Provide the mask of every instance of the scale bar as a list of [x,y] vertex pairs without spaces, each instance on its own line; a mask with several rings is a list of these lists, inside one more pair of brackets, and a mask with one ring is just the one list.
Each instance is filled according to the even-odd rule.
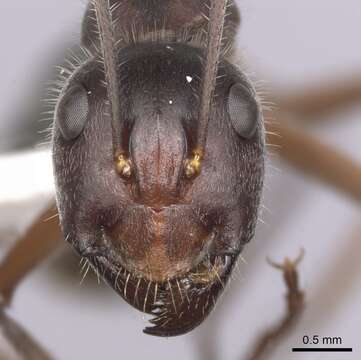
[[292,352],[353,352],[353,349],[351,348],[292,348]]

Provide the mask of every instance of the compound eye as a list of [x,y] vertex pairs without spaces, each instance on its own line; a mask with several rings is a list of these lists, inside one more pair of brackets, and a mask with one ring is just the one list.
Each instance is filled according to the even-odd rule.
[[246,86],[239,83],[233,85],[230,89],[228,98],[227,109],[230,119],[232,125],[237,134],[245,139],[249,139],[255,134],[257,127],[259,115],[259,107],[254,95],[252,93]]
[[75,84],[70,86],[60,100],[57,107],[56,114],[57,123],[65,140],[74,140],[81,134],[84,129],[89,113],[89,103],[87,90],[80,84]]

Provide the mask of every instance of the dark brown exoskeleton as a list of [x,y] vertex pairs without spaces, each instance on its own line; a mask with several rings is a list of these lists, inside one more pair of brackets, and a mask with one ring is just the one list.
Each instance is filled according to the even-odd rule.
[[232,45],[239,19],[237,8],[223,0],[130,0],[116,1],[98,0],[89,5],[83,25],[83,44],[88,50],[90,57],[70,74],[63,87],[56,107],[53,137],[53,154],[59,212],[64,235],[81,257],[85,257],[115,291],[136,308],[154,316],[145,332],[152,335],[169,336],[184,334],[199,325],[211,311],[228,280],[242,248],[254,235],[263,182],[264,166],[264,133],[262,115],[256,93],[246,76],[225,58],[224,49]]

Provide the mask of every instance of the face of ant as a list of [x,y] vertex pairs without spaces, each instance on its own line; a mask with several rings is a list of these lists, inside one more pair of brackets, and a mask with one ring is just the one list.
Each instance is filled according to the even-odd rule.
[[112,145],[112,130],[102,68],[97,61],[91,60],[76,71],[67,82],[58,102],[53,137],[53,152],[59,212],[65,237],[80,255],[87,258],[99,271],[110,286],[132,305],[140,310],[154,315],[153,326],[145,329],[148,334],[167,336],[183,334],[201,323],[211,310],[227,281],[243,245],[253,237],[262,188],[264,163],[263,124],[255,93],[248,81],[235,67],[224,61],[220,63],[217,83],[208,130],[206,148],[201,170],[198,176],[187,176],[184,164],[196,146],[198,123],[199,95],[201,84],[203,54],[201,50],[185,45],[170,43],[166,44],[139,44],[121,50],[119,54],[120,72],[124,77],[120,79],[123,132],[123,139],[128,145],[132,171],[127,177],[120,177],[115,168]]

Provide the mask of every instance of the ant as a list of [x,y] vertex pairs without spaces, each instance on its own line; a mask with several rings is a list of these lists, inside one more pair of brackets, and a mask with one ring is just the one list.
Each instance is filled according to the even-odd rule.
[[225,0],[147,1],[117,1],[97,0],[90,3],[83,24],[83,45],[88,58],[72,71],[62,70],[64,78],[57,97],[52,138],[57,201],[61,225],[65,238],[80,256],[99,272],[107,283],[132,306],[154,316],[144,333],[160,336],[175,336],[191,331],[207,317],[225,287],[242,248],[254,235],[263,184],[264,170],[264,127],[260,102],[255,90],[245,74],[224,55],[232,49],[239,18],[237,7]]

